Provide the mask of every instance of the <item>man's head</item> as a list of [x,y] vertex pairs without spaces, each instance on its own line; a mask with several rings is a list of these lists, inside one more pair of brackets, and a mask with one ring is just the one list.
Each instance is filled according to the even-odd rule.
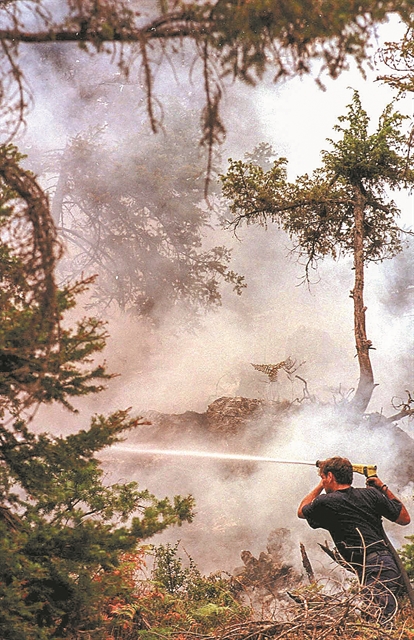
[[324,488],[328,492],[336,489],[336,485],[343,486],[351,485],[353,480],[353,470],[351,462],[347,458],[337,457],[339,456],[316,462],[319,469],[319,474],[324,484]]

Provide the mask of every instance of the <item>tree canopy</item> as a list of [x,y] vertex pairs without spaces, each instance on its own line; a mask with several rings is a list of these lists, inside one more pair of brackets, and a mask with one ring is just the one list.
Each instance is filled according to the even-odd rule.
[[114,303],[122,309],[136,316],[158,322],[177,304],[187,321],[194,319],[201,308],[218,306],[221,300],[220,285],[223,280],[230,283],[239,294],[244,280],[229,269],[230,251],[223,246],[203,247],[204,236],[213,224],[210,211],[202,203],[204,191],[205,169],[194,132],[189,127],[172,128],[167,136],[151,136],[147,128],[120,145],[115,143],[101,130],[77,136],[68,144],[62,154],[48,153],[42,168],[45,175],[57,181],[51,205],[60,237],[65,239],[67,250],[59,272],[69,278],[98,272],[99,276],[93,287],[91,299],[104,308]]
[[399,93],[410,92],[414,92],[414,31],[411,26],[406,32],[400,42],[387,42],[384,47],[379,50],[379,57],[389,69],[390,73],[381,75],[379,78],[398,91]]
[[391,0],[379,3],[368,0],[344,3],[340,0],[281,2],[269,0],[205,0],[198,2],[171,0],[156,2],[105,0],[68,0],[64,3],[48,3],[43,0],[11,0],[0,7],[1,74],[0,79],[3,117],[8,133],[22,120],[27,103],[28,88],[19,59],[21,47],[44,43],[76,43],[88,52],[103,52],[113,55],[123,73],[133,75],[138,68],[146,92],[148,116],[154,131],[158,130],[161,118],[154,89],[157,70],[163,61],[172,62],[178,53],[187,55],[191,69],[199,65],[205,96],[205,106],[202,113],[202,143],[209,148],[222,137],[223,129],[219,108],[224,80],[237,78],[252,85],[269,72],[275,81],[285,77],[311,73],[320,78],[326,73],[335,79],[354,60],[361,70],[371,54],[369,41],[377,25],[385,21],[392,12],[409,26],[412,19],[411,0]]
[[[369,132],[369,117],[362,107],[358,92],[355,91],[346,115],[339,118],[339,124],[334,128],[342,136],[335,141],[330,140],[333,150],[322,152],[323,165],[310,176],[305,174],[292,183],[287,180],[286,158],[277,158],[267,172],[259,162],[230,161],[228,173],[222,177],[223,191],[230,204],[230,210],[233,215],[230,226],[236,229],[241,223],[266,225],[268,221],[274,222],[287,232],[294,241],[294,248],[305,263],[305,278],[309,279],[309,270],[316,267],[318,261],[326,256],[337,258],[342,255],[352,254],[355,280],[351,296],[354,302],[354,328],[360,372],[359,384],[352,403],[359,413],[365,411],[375,386],[369,353],[373,343],[367,338],[365,326],[364,285],[364,266],[370,262],[378,262],[394,256],[401,251],[401,231],[397,224],[399,209],[389,195],[390,191],[414,185],[414,161],[411,153],[410,136],[402,130],[404,116],[395,111],[392,104],[387,106],[381,116],[377,129],[373,134]],[[259,158],[268,162],[270,150],[266,146],[259,148]]]

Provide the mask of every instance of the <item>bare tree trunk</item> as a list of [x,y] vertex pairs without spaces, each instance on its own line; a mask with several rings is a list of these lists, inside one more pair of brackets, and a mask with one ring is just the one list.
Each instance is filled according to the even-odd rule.
[[67,163],[65,162],[68,151],[66,148],[62,159],[54,196],[51,205],[51,213],[56,227],[62,226],[63,220],[63,206],[66,187],[68,178]]
[[355,196],[354,219],[355,217],[354,240],[354,261],[355,279],[354,288],[352,294],[354,305],[354,330],[357,354],[360,372],[360,376],[358,386],[354,397],[352,403],[353,408],[359,413],[363,413],[366,409],[369,403],[375,386],[369,351],[372,345],[371,341],[367,339],[365,317],[366,308],[364,304],[363,293],[364,295],[364,268],[365,264],[364,255],[364,215],[365,199],[362,191],[357,185],[354,189]]

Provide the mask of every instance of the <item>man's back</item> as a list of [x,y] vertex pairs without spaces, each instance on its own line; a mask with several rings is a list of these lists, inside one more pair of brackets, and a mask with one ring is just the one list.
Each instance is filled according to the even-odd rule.
[[329,531],[338,549],[345,560],[354,562],[361,563],[364,555],[384,548],[384,533],[382,523],[382,516],[394,522],[398,518],[401,508],[401,503],[396,500],[391,500],[374,488],[355,488],[351,486],[347,488],[320,495],[310,504],[303,507],[303,514],[312,528],[323,528]]

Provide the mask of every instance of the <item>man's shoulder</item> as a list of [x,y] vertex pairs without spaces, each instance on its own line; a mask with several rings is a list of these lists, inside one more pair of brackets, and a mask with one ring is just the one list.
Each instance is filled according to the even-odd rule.
[[341,492],[337,491],[333,491],[333,492],[321,494],[314,499],[311,504],[306,506],[314,508],[322,507],[326,506],[327,507],[332,506],[338,503],[343,501],[345,497]]
[[325,494],[321,494],[315,498],[312,502],[304,506],[302,511],[309,524],[313,528],[320,528],[320,527],[329,529],[335,515],[342,512],[343,498],[339,495],[335,495],[340,492],[332,492]]
[[325,505],[346,502],[364,502],[371,503],[376,501],[378,492],[374,489],[370,488],[356,488],[351,486],[345,489],[341,489],[325,494],[321,494],[314,500],[313,504]]
[[351,486],[348,494],[350,498],[359,499],[369,501],[377,501],[379,494],[378,490],[372,487],[363,487],[363,488]]
[[335,490],[329,493],[323,494],[317,497],[320,498],[324,501],[340,501],[348,498],[349,496],[356,495],[354,487],[351,486],[347,488]]

